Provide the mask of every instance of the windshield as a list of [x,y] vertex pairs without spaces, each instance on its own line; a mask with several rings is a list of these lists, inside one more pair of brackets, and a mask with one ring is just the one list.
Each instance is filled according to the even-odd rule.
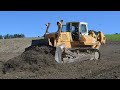
[[62,32],[66,32],[66,25],[62,25]]
[[86,33],[87,31],[86,25],[85,24],[81,24],[81,29],[82,33]]
[[79,23],[69,23],[67,24],[62,26],[62,32],[72,32],[76,30],[78,31],[79,29]]
[[70,23],[66,25],[62,25],[62,32],[70,32]]
[[69,33],[70,31],[70,23],[68,23],[66,27],[66,29]]

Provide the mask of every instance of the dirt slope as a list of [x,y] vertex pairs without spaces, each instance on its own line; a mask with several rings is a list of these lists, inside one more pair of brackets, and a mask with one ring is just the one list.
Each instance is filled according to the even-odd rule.
[[26,47],[30,46],[32,39],[33,38],[17,38],[13,39],[3,39],[5,40],[0,39],[0,61],[6,61],[21,54],[24,50]]

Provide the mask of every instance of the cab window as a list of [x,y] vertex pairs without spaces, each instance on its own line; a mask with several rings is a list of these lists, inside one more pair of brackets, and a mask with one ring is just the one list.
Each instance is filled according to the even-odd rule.
[[66,32],[66,25],[63,25],[62,28],[62,32]]
[[86,33],[87,31],[86,25],[82,24],[81,25],[81,31],[82,33]]

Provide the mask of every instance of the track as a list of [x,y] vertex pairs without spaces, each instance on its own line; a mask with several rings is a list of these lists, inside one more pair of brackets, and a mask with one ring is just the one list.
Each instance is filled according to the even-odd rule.
[[64,63],[68,63],[79,62],[85,60],[99,60],[100,58],[100,54],[99,50],[90,48],[78,48],[74,49],[65,49],[65,53],[64,51],[62,57],[63,57],[63,61]]

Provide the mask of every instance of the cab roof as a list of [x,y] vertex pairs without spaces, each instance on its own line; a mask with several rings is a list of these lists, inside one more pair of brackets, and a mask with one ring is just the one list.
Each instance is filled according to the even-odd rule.
[[74,21],[76,22],[68,22],[65,24],[70,23],[78,23],[85,24],[89,24],[86,22],[78,22]]

